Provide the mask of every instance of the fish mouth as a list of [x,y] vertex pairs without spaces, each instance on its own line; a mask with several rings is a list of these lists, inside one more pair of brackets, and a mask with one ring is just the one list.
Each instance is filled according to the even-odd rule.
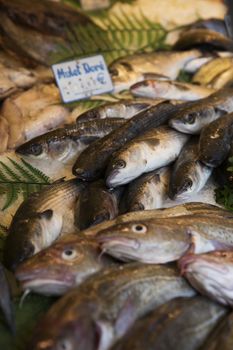
[[182,276],[186,274],[188,272],[190,272],[190,270],[189,268],[192,263],[196,262],[197,258],[197,256],[193,254],[186,254],[188,255],[184,255],[178,262],[178,266],[181,272],[181,274]]
[[34,279],[28,279],[20,280],[20,283],[23,290],[28,290],[41,294],[50,296],[51,295],[61,295],[65,293],[66,291],[72,287],[72,284],[67,282],[53,279],[40,278],[36,278]]
[[100,245],[102,250],[104,251],[111,250],[117,247],[122,247],[131,248],[135,250],[138,250],[140,247],[140,242],[136,239],[132,239],[124,237],[113,236],[103,237],[105,236],[102,236],[96,237],[97,240]]
[[121,184],[119,183],[121,182],[114,181],[114,178],[119,174],[119,170],[116,169],[112,171],[111,172],[106,178],[105,181],[107,187],[110,188],[116,187]]
[[188,273],[193,273],[192,265],[196,263],[198,264],[198,268],[194,268],[194,270],[197,269],[199,274],[200,268],[204,268],[206,272],[204,273],[202,270],[202,274],[208,276],[207,270],[215,272],[221,274],[227,273],[228,271],[227,267],[220,263],[216,263],[216,262],[210,259],[202,257],[199,255],[191,254],[187,254],[189,255],[185,255],[179,260],[178,265],[180,269],[181,273],[181,275],[184,275]]

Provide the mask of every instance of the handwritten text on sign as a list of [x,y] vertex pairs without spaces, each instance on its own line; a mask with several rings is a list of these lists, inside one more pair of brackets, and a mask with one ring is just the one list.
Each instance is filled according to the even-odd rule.
[[113,90],[112,82],[104,59],[102,55],[98,55],[90,57],[66,62],[58,64],[52,65],[53,72],[63,100],[66,103],[74,101],[91,97],[93,95],[97,95],[109,92]]

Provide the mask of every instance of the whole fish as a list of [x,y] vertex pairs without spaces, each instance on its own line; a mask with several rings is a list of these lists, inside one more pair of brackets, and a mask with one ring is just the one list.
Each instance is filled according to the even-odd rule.
[[127,207],[127,211],[135,211],[142,210],[157,209],[163,207],[164,202],[167,196],[169,180],[170,178],[170,170],[168,167],[164,167],[157,170],[142,175],[129,184],[126,196]]
[[233,347],[233,313],[231,312],[230,314],[226,316],[223,320],[221,320],[211,333],[204,344],[200,349],[201,350],[217,350],[221,348],[223,350],[231,350]]
[[110,64],[109,69],[114,87],[114,91],[117,92],[128,89],[134,84],[147,78],[151,77],[160,79],[160,78],[164,79],[164,77],[172,80],[176,79],[180,71],[184,66],[186,64],[193,59],[200,57],[201,53],[197,50],[189,50],[191,51],[179,52],[159,52],[136,54],[120,58],[114,61]]
[[211,95],[199,101],[193,102],[192,101],[192,105],[177,112],[171,120],[170,118],[170,125],[177,130],[185,133],[194,134],[199,134],[202,128],[206,125],[219,118],[224,114],[228,113],[233,112],[233,89],[222,89]]
[[58,238],[65,226],[67,224],[67,229],[74,226],[74,206],[84,185],[75,179],[67,181],[61,181],[50,185],[39,192],[34,193],[20,205],[12,220],[6,240],[4,250],[4,264],[10,269],[14,270],[20,262],[49,246],[54,240]]
[[149,100],[148,101],[126,100],[122,100],[118,102],[109,103],[96,108],[91,109],[78,116],[76,120],[78,122],[82,122],[91,120],[95,119],[116,118],[120,118],[129,119],[142,110],[147,108],[151,106],[153,102]]
[[179,274],[175,268],[163,266],[136,264],[127,264],[127,265],[114,268],[109,268],[91,277],[80,286],[67,294],[51,307],[47,314],[42,319],[35,331],[30,349],[39,350],[66,348],[78,350],[107,350],[114,342],[125,334],[135,320],[169,300],[178,296],[191,297],[196,293]]
[[191,285],[201,293],[217,301],[222,304],[232,306],[233,304],[233,277],[233,251],[217,251],[212,253],[194,255],[190,253],[183,256],[179,261],[179,266],[183,275],[187,278]]
[[227,312],[227,310],[219,305],[205,298],[200,296],[191,298],[177,298],[169,301],[152,312],[148,315],[137,321],[127,334],[111,349],[114,350],[187,350],[198,350],[210,333]]
[[139,113],[130,119],[122,126],[100,140],[98,140],[81,153],[73,167],[73,174],[83,179],[91,181],[100,178],[103,174],[110,158],[114,152],[118,150],[127,142],[151,128],[156,127],[167,122],[173,113],[181,108],[180,104],[175,106],[168,102],[165,102],[151,107],[147,110]]
[[22,289],[45,295],[62,295],[71,289],[81,284],[88,277],[106,267],[116,264],[115,260],[110,259],[106,256],[100,256],[101,252],[98,243],[91,239],[86,238],[76,234],[69,234],[60,239],[46,249],[38,253],[20,264],[15,271],[15,276],[20,282]]
[[109,163],[106,173],[106,183],[108,187],[114,187],[125,184],[130,182],[142,174],[143,174],[167,165],[174,161],[180,153],[182,148],[188,140],[187,135],[178,132],[166,126],[162,126],[158,128],[152,128],[148,131],[135,138],[129,142],[117,152],[113,156]]
[[120,196],[122,192],[122,189],[111,191],[105,186],[104,180],[98,180],[98,181],[88,184],[87,185],[80,195],[79,201],[77,202],[75,215],[76,217],[76,224],[80,230],[84,230],[90,226],[95,225],[104,221],[114,219],[118,214],[118,208]]
[[177,260],[186,252],[191,248],[197,253],[208,252],[214,250],[221,250],[232,249],[233,245],[233,240],[232,215],[224,220],[221,216],[217,217],[200,214],[201,215],[187,215],[161,219],[159,217],[152,219],[133,220],[119,224],[114,225],[99,232],[96,237],[97,241],[101,244],[102,251],[122,261],[139,261],[145,263],[152,263],[159,264]]
[[67,125],[65,127],[54,130],[34,138],[18,147],[16,153],[30,158],[46,160],[56,160],[65,164],[74,162],[78,155],[93,142],[109,133],[124,124],[124,119],[118,118],[101,120],[94,120]]
[[193,138],[188,142],[182,150],[179,156],[174,165],[171,175],[168,194],[171,199],[184,199],[189,197],[198,192],[203,188],[210,176],[213,169],[203,164],[199,161],[198,138]]
[[143,97],[154,98],[174,99],[181,100],[198,100],[206,97],[215,92],[214,89],[203,86],[194,85],[194,84],[178,82],[166,80],[144,80],[133,85],[130,89],[131,93],[135,96],[139,96]]
[[203,47],[209,50],[217,50],[215,49],[221,50],[232,51],[233,47],[233,43],[232,43],[231,39],[218,32],[209,29],[201,28],[195,28],[193,29],[187,30],[182,33],[177,41],[173,47],[174,50],[188,50],[195,47]]
[[230,113],[217,120],[213,121],[202,130],[199,142],[199,159],[205,164],[211,167],[216,167],[220,165],[224,161],[228,154],[230,150],[231,146],[231,142],[233,131],[233,113]]
[[3,313],[5,319],[8,326],[13,333],[15,332],[15,322],[13,309],[11,301],[10,289],[8,283],[5,273],[3,265],[0,263],[0,308]]

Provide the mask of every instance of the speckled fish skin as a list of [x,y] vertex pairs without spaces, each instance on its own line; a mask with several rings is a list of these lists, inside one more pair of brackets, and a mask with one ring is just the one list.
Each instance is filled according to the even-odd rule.
[[172,172],[170,180],[169,189],[168,193],[170,198],[174,200],[179,199],[185,199],[200,191],[204,186],[211,175],[212,169],[199,161],[199,157],[198,146],[199,138],[192,138],[183,148],[178,158],[175,162]]
[[161,219],[161,218],[138,220],[133,220],[112,226],[101,231],[95,236],[104,252],[122,261],[137,261],[145,263],[152,263],[159,264],[177,260],[192,247],[197,254],[217,250],[233,249],[233,230],[232,225],[233,221],[232,217],[224,219],[220,216],[208,216],[203,214],[201,215],[188,215]]
[[0,262],[0,308],[4,316],[6,322],[9,328],[12,332],[13,333],[15,333],[15,321],[13,309],[11,301],[10,289],[8,283],[5,273],[3,265]]
[[[73,215],[75,202],[77,201],[80,192],[83,188],[83,184],[75,179],[67,181],[62,181],[53,184],[45,188],[41,191],[33,194],[20,205],[12,220],[6,240],[4,251],[4,264],[10,269],[14,270],[19,263],[43,249],[49,246],[60,235],[69,212]],[[71,226],[73,227],[73,222],[70,222]]]
[[126,194],[127,210],[128,211],[148,210],[153,209],[158,209],[163,207],[164,202],[167,197],[168,186],[170,177],[170,171],[169,167],[164,167],[154,171],[144,174],[129,184],[128,189]]
[[230,314],[226,316],[223,320],[221,320],[211,333],[206,340],[206,341],[200,349],[201,350],[220,350],[218,349],[227,350],[232,350],[233,346],[233,313],[231,312]]
[[101,251],[98,244],[95,240],[91,239],[75,234],[69,234],[55,242],[48,248],[38,253],[19,265],[16,270],[15,273],[16,278],[18,279],[23,290],[27,290],[44,295],[62,295],[66,293],[71,289],[81,284],[90,276],[96,273],[102,269],[117,264],[114,260],[105,255],[100,256]]
[[233,304],[233,257],[233,252],[229,251],[218,251],[210,253],[196,255],[192,254],[187,254],[182,257],[179,262],[179,266],[183,275],[187,278],[191,285],[201,293],[218,302],[225,305],[232,306]]
[[162,78],[167,77],[168,79],[175,80],[177,77],[181,69],[190,61],[201,56],[201,53],[197,50],[189,50],[191,51],[179,52],[156,52],[152,53],[136,54],[117,59],[110,64],[109,69],[114,86],[114,91],[117,92],[128,89],[134,84],[145,79],[145,74],[157,75],[162,75]]
[[119,209],[118,210],[119,201],[122,190],[120,189],[110,191],[105,185],[104,180],[99,180],[92,183],[86,185],[85,189],[82,192],[76,206],[75,213],[76,219],[76,223],[80,230],[84,230],[91,226],[98,224],[104,221],[114,219],[118,215]]
[[78,122],[82,122],[95,119],[118,118],[129,119],[142,110],[147,108],[151,106],[153,102],[149,100],[146,102],[134,100],[124,100],[119,102],[109,103],[99,107],[91,109],[78,116],[76,120]]
[[73,174],[82,179],[90,181],[96,180],[102,176],[108,164],[109,160],[113,153],[119,150],[124,144],[151,128],[159,126],[167,122],[173,113],[181,108],[181,105],[175,106],[168,102],[167,102],[154,106],[153,106],[146,110],[139,113],[130,119],[123,125],[119,128],[103,138],[104,139],[98,140],[81,153],[73,167]]
[[170,301],[163,305],[145,317],[137,321],[126,336],[113,347],[112,350],[172,350],[198,350],[210,333],[227,312],[225,308],[203,297],[199,296],[191,298],[177,298]]
[[78,288],[67,294],[51,307],[51,308],[42,320],[35,331],[33,340],[30,349],[36,350],[57,349],[65,344],[72,350],[107,350],[118,339],[124,335],[135,320],[162,304],[171,299],[179,296],[192,297],[196,293],[178,273],[176,268],[163,266],[136,264],[130,264],[119,267],[107,269],[90,278]]
[[131,141],[125,144],[119,151],[114,154],[108,165],[106,173],[106,185],[109,187],[116,187],[130,182],[141,175],[168,165],[174,161],[180,153],[182,148],[188,140],[188,135],[177,132],[173,129],[166,126],[162,126],[158,128],[151,128],[150,130],[135,138]]
[[178,112],[175,115],[169,122],[170,126],[181,132],[192,134],[199,134],[202,128],[210,123],[215,120],[219,118],[224,114],[228,113],[233,112],[233,89],[222,89],[204,99],[192,103],[192,106],[189,106]]
[[43,160],[56,160],[66,164],[74,161],[81,152],[93,142],[103,137],[124,124],[124,120],[120,118],[113,118],[115,119],[95,120],[68,125],[63,128],[56,129],[40,136],[36,137],[20,146],[16,150],[17,153],[28,158]]
[[202,131],[200,136],[199,145],[199,159],[205,164],[210,167],[216,167],[220,165],[226,158],[230,150],[233,131],[233,112],[224,116],[218,120],[214,121],[205,127]]
[[139,96],[143,97],[154,98],[175,99],[192,101],[201,99],[206,97],[215,92],[215,89],[196,85],[188,83],[177,82],[173,81],[148,80],[144,80],[133,85],[130,89],[131,93],[135,96]]

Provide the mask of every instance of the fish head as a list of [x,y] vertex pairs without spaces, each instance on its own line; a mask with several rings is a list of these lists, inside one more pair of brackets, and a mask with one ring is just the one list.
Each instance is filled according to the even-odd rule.
[[142,74],[137,73],[134,69],[130,62],[129,63],[126,59],[122,59],[115,62],[114,62],[109,66],[109,70],[114,87],[114,92],[119,92],[124,90],[128,90],[132,85],[143,78]]
[[38,137],[25,143],[18,147],[15,151],[17,154],[28,157],[38,159],[43,158],[47,155],[48,151],[48,147],[47,143],[42,140],[42,139]]
[[98,244],[94,241],[89,239],[78,237],[75,235],[70,235],[58,241],[48,248],[38,253],[18,266],[15,273],[16,277],[20,282],[23,289],[46,295],[62,295],[70,289],[80,284],[90,275],[100,270],[103,264],[103,260],[99,259],[100,251]]
[[144,80],[137,83],[132,86],[131,86],[130,90],[133,95],[138,96],[150,98],[158,98],[165,97],[166,99],[166,95],[169,90],[170,87],[171,89],[171,85],[169,81],[161,80],[157,79],[159,80]]

